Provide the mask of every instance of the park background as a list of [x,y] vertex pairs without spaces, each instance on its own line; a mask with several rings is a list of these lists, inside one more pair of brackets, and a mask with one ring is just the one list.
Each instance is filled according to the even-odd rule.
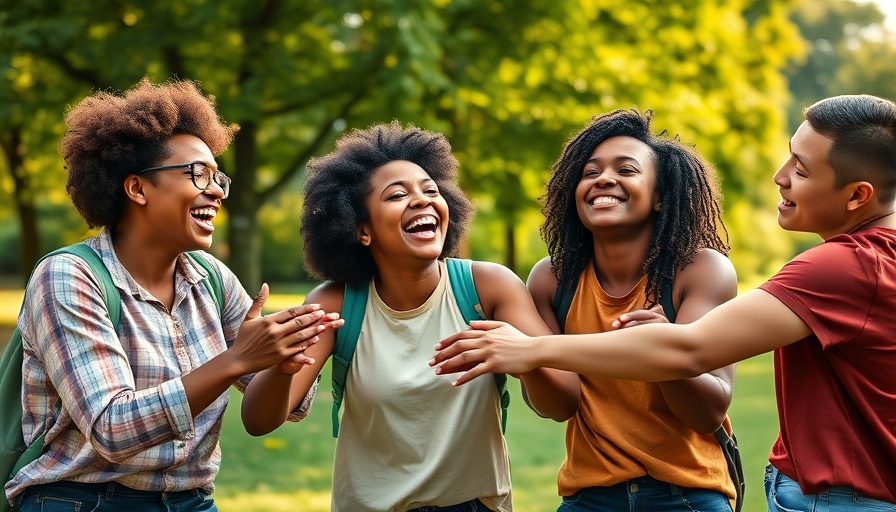
[[[791,256],[820,241],[814,237],[782,232],[775,223],[778,195],[770,176],[788,154],[788,140],[805,105],[834,94],[867,93],[896,98],[896,37],[885,15],[896,2],[849,0],[342,0],[98,0],[94,1],[0,0],[0,248],[0,338],[2,346],[14,324],[27,274],[42,253],[92,235],[70,203],[64,189],[65,172],[58,149],[66,109],[96,90],[123,91],[145,76],[157,83],[175,77],[195,80],[214,98],[224,119],[241,127],[232,146],[218,161],[236,183],[222,210],[212,252],[227,262],[252,294],[262,282],[272,283],[272,307],[299,302],[314,283],[303,268],[299,230],[304,172],[308,160],[331,150],[336,137],[348,130],[395,119],[445,133],[461,163],[460,183],[478,207],[462,255],[502,263],[525,279],[531,266],[544,255],[539,198],[564,141],[597,114],[618,108],[652,109],[655,129],[678,135],[716,164],[724,195],[725,219],[742,290],[753,286],[775,272]],[[328,375],[308,420],[259,438],[248,437],[238,420],[239,396],[234,395],[222,437],[224,457],[216,498],[222,511],[328,510],[333,445],[329,432]],[[563,425],[536,418],[515,395],[508,430],[517,511],[530,512],[556,509],[555,474],[563,455]],[[763,510],[762,469],[777,429],[770,355],[739,363],[731,416],[741,442],[748,475],[747,511]]]

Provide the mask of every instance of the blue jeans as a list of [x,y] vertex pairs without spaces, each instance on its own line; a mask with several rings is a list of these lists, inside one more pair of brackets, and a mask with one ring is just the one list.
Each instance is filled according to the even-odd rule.
[[442,507],[436,506],[426,506],[409,510],[408,512],[487,512],[492,510],[486,507],[480,500],[476,499],[464,503]]
[[27,487],[19,500],[18,512],[114,512],[118,511],[137,512],[217,512],[217,508],[210,496],[200,489],[167,493],[135,490],[113,482],[95,484],[66,481]]
[[848,487],[833,487],[819,493],[811,495],[803,495],[798,483],[777,470],[773,465],[769,464],[766,468],[764,482],[767,499],[768,512],[830,512],[853,511],[875,511],[896,512],[896,504],[886,502],[865,497]]
[[593,511],[638,512],[732,512],[728,497],[720,492],[706,489],[684,488],[646,476],[629,480],[612,486],[602,487],[591,487],[583,489],[570,496],[565,497],[557,512]]

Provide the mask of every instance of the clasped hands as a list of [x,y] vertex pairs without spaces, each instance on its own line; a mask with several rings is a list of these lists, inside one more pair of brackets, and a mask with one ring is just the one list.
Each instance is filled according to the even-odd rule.
[[241,326],[236,340],[229,350],[233,350],[237,360],[244,365],[246,374],[256,372],[278,365],[280,370],[288,374],[295,374],[304,366],[316,361],[303,353],[319,340],[319,334],[327,329],[336,329],[345,323],[338,313],[327,313],[321,310],[319,304],[309,304],[293,307],[262,316],[261,310],[269,295],[268,286],[264,284],[247,312],[246,318]]

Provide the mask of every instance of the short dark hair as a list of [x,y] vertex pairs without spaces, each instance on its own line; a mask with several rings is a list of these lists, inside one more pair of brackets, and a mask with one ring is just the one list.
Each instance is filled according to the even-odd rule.
[[841,95],[822,100],[805,109],[804,114],[810,126],[817,132],[833,140],[827,159],[835,174],[835,187],[839,189],[853,181],[868,181],[874,186],[881,203],[888,203],[896,199],[896,104],[890,100],[870,95]]
[[193,81],[173,81],[160,85],[155,85],[145,78],[122,96],[104,92],[98,92],[84,99],[69,111],[65,118],[68,129],[61,142],[61,149],[68,174],[66,188],[80,214],[91,227],[115,227],[123,213],[125,198],[122,184],[126,176],[155,165],[166,155],[168,139],[177,134],[191,134],[203,140],[216,157],[227,149],[238,127],[226,125],[218,116],[213,99],[202,94]]
[[456,183],[458,162],[452,153],[450,144],[442,134],[427,131],[411,125],[404,129],[397,120],[387,124],[378,124],[362,130],[356,129],[338,139],[333,152],[309,162],[304,194],[301,231],[306,269],[318,279],[354,283],[367,282],[376,275],[376,267],[368,247],[361,244],[358,238],[358,227],[370,219],[365,200],[370,190],[370,180],[376,169],[392,161],[409,161],[420,166],[436,183],[449,208],[449,221],[445,243],[440,258],[455,255],[461,240],[474,213],[474,207]]
[[592,118],[587,126],[567,142],[559,158],[553,166],[542,210],[546,219],[540,230],[548,248],[553,272],[561,288],[574,288],[580,276],[594,256],[592,235],[581,222],[575,203],[575,190],[581,179],[584,166],[596,147],[607,139],[618,136],[632,137],[646,144],[653,151],[657,177],[657,189],[661,202],[648,253],[643,265],[647,280],[647,307],[655,305],[659,299],[659,291],[673,280],[675,271],[691,262],[701,248],[712,248],[726,255],[729,251],[720,203],[720,194],[715,169],[692,148],[671,137],[652,134],[650,127],[652,112],[641,113],[635,110],[617,110]]

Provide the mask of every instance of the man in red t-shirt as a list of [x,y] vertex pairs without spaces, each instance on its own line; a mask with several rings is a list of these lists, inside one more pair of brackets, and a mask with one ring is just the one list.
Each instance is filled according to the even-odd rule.
[[660,381],[694,376],[774,349],[780,433],[772,449],[765,479],[769,510],[816,510],[816,503],[824,501],[826,510],[878,510],[896,503],[896,214],[896,103],[869,95],[829,97],[805,109],[806,120],[791,138],[790,156],[773,176],[780,192],[778,221],[783,229],[816,233],[825,241],[795,258],[762,286],[727,302],[691,324],[657,324],[607,333],[529,338],[500,322],[473,322],[472,329],[443,340],[432,363],[438,373],[466,371],[455,381],[458,386],[486,372],[521,374],[542,366],[608,378]]

